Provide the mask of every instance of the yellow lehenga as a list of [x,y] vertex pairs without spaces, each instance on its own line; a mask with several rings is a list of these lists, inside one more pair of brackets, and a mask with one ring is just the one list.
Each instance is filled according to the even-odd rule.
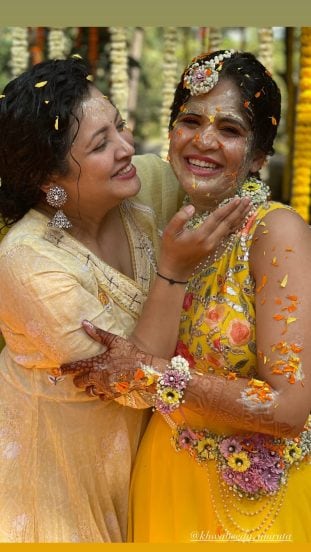
[[159,251],[159,233],[177,209],[180,202],[180,190],[168,164],[152,154],[134,159],[142,184],[139,196],[122,204],[120,208],[132,255],[134,281],[123,275],[98,258],[68,233],[47,226],[48,218],[33,209],[12,227],[0,246],[1,279],[0,284],[0,325],[7,343],[0,355],[0,542],[123,542],[126,535],[129,483],[132,466],[140,439],[149,417],[149,411],[138,396],[131,396],[128,403],[123,400],[105,402],[92,398],[73,385],[71,376],[61,377],[56,372],[60,364],[89,357],[102,351],[104,347],[89,338],[81,328],[82,319],[88,319],[100,327],[125,337],[132,331],[148,293],[154,273],[151,244]]
[[[157,413],[153,415],[140,445],[133,472],[130,497],[129,528],[128,542],[220,542],[224,541],[259,542],[310,541],[311,537],[309,519],[311,511],[311,467],[308,461],[311,445],[311,432],[307,430],[301,434],[301,442],[276,440],[272,437],[239,432],[224,422],[212,425],[209,420],[190,411],[186,404],[169,416]],[[193,368],[228,377],[232,374],[256,378],[256,351],[254,283],[249,273],[248,264],[249,247],[255,230],[265,214],[284,206],[276,202],[260,207],[231,250],[224,253],[220,259],[191,280],[185,296],[177,352],[185,357]],[[252,457],[254,461],[267,463],[262,471],[266,488],[274,493],[259,492],[258,472],[255,465],[247,480],[245,471],[239,473],[236,462],[233,469],[224,468],[224,457],[229,458],[228,450],[235,451],[237,458],[243,462]],[[281,446],[283,456],[281,460],[277,455]],[[295,463],[290,453],[297,453]],[[283,471],[285,455],[287,469]]]

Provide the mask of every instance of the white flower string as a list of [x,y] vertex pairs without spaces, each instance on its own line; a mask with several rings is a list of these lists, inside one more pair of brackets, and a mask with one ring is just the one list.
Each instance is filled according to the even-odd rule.
[[28,27],[11,27],[11,36],[12,40],[11,45],[11,54],[10,65],[13,78],[17,77],[27,69],[29,60],[28,41]]
[[163,87],[162,102],[160,124],[162,142],[161,157],[166,160],[168,152],[169,144],[168,130],[171,108],[177,81],[177,62],[176,57],[177,31],[176,27],[165,27],[163,39],[164,41],[163,68]]
[[111,97],[113,102],[119,110],[123,118],[127,119],[128,113],[128,67],[127,44],[127,31],[125,27],[110,27],[111,43],[110,55],[111,67],[110,71],[111,81]]
[[273,36],[273,31],[272,27],[266,27],[264,28],[259,28],[258,31],[259,46],[258,53],[258,58],[260,62],[264,65],[269,72],[273,73],[273,43],[274,45]]
[[220,29],[215,27],[210,27],[209,32],[209,51],[212,52],[220,49],[221,44],[222,40],[222,34]]
[[52,28],[49,30],[48,41],[48,59],[64,59],[69,51],[69,43],[62,28]]

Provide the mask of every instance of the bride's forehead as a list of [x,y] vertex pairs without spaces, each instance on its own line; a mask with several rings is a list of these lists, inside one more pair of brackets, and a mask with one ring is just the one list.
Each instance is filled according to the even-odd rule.
[[241,97],[237,87],[226,81],[218,84],[209,92],[205,94],[190,97],[189,99],[183,107],[182,112],[194,109],[200,113],[204,113],[208,110],[212,108],[217,111],[222,111],[230,109],[240,110],[241,102]]

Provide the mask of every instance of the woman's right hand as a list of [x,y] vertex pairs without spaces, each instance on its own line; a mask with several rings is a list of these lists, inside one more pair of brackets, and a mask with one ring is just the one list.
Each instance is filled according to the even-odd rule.
[[86,333],[93,339],[107,348],[104,352],[89,358],[64,364],[59,368],[62,375],[74,374],[73,382],[76,387],[83,389],[90,397],[98,396],[103,400],[112,400],[130,392],[142,390],[153,393],[155,391],[154,384],[155,379],[146,375],[142,369],[143,366],[147,366],[155,373],[159,374],[166,369],[168,360],[155,357],[141,350],[131,341],[94,326],[91,322],[84,320],[82,325]]
[[170,278],[178,280],[187,280],[198,264],[204,260],[207,256],[217,248],[223,238],[229,235],[238,229],[241,225],[251,206],[249,198],[234,198],[231,202],[213,211],[207,219],[197,229],[189,229],[185,228],[185,224],[194,215],[194,207],[190,205],[182,207],[171,220],[166,227],[163,233],[162,245],[158,267],[159,272]]

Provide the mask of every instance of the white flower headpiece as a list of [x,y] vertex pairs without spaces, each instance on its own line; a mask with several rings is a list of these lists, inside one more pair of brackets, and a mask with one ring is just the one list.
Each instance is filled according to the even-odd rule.
[[200,63],[198,58],[188,67],[183,80],[183,86],[190,90],[191,96],[207,93],[217,84],[219,76],[219,72],[221,69],[224,60],[230,58],[234,52],[234,50],[226,50],[224,53],[217,55],[213,58]]

